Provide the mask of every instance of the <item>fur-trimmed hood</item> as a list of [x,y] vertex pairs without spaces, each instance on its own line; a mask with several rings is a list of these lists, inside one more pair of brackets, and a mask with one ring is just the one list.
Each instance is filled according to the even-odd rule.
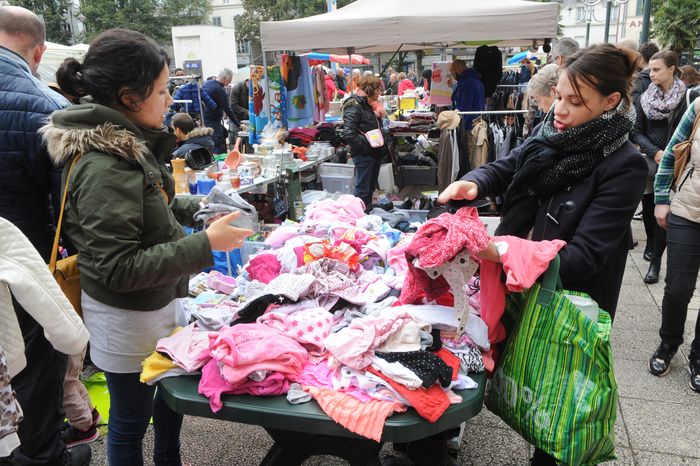
[[181,144],[173,153],[173,157],[184,157],[192,150],[202,148],[212,151],[214,147],[214,142],[212,137],[213,129],[205,127],[199,127],[188,133],[188,138],[184,141]]
[[212,135],[214,131],[212,128],[204,127],[199,127],[189,132],[187,136],[188,140],[194,138],[205,136],[210,136]]
[[99,152],[122,158],[128,161],[144,165],[151,154],[158,155],[169,154],[174,146],[174,136],[164,131],[152,131],[141,129],[116,110],[97,104],[80,104],[53,113],[49,121],[40,131],[47,145],[48,153],[56,165],[61,166],[78,154],[82,155],[89,152]]

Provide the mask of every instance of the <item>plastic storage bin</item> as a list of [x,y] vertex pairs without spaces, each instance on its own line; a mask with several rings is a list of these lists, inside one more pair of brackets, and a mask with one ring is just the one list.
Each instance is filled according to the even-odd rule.
[[255,241],[245,241],[240,249],[241,253],[241,258],[243,265],[247,264],[251,257],[265,249],[271,248],[263,242]]
[[337,163],[331,163],[327,162],[325,163],[321,163],[318,168],[318,174],[321,176],[327,175],[336,176],[354,177],[354,165]]
[[321,178],[321,182],[324,190],[330,193],[335,193],[352,194],[354,187],[354,165],[334,163],[323,163],[319,165],[318,173]]
[[341,176],[333,175],[321,175],[322,185],[324,190],[330,193],[352,194],[354,186],[354,177]]

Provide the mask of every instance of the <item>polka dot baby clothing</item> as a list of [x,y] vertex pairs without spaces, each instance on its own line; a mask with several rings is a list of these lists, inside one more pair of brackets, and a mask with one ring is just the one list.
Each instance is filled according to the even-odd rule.
[[386,353],[376,352],[376,356],[380,357],[390,362],[398,362],[416,374],[423,382],[423,387],[431,387],[438,379],[443,387],[448,387],[452,380],[453,370],[439,357],[433,353],[426,351],[409,351],[405,352]]

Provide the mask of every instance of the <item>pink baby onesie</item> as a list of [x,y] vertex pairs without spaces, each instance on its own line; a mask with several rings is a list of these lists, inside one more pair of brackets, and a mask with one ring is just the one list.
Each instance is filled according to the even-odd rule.
[[287,314],[282,312],[269,312],[258,318],[256,323],[266,325],[276,329],[299,343],[317,356],[324,351],[323,341],[330,333],[333,322],[333,315],[323,308],[317,307],[318,308],[306,309],[297,311],[291,314]]
[[397,402],[380,401],[374,399],[364,402],[344,393],[326,389],[321,389],[311,386],[303,386],[304,390],[311,394],[313,398],[317,401],[321,408],[330,418],[350,431],[379,442],[381,438],[386,419],[394,412],[406,412],[406,407]]
[[436,278],[430,277],[422,270],[415,267],[413,263],[414,259],[418,258],[422,268],[432,268],[441,266],[448,262],[460,252],[465,249],[473,256],[487,248],[490,239],[486,229],[478,217],[478,211],[471,207],[464,207],[454,214],[444,213],[426,223],[416,232],[410,245],[406,250],[406,257],[408,270],[401,294],[400,301],[406,304],[416,303],[419,297],[425,293],[429,300],[435,299],[449,290],[449,286],[442,274]]
[[300,373],[305,362],[308,358],[308,352],[295,341],[282,333],[266,325],[257,324],[240,324],[225,329],[220,332],[212,332],[209,337],[210,341],[209,346],[212,358],[222,363],[221,373],[226,382],[232,386],[237,386],[246,380],[249,374],[261,370],[280,372],[286,374],[295,375]]
[[355,225],[356,220],[363,217],[365,208],[363,201],[358,198],[351,195],[342,195],[337,200],[327,199],[319,201],[314,203],[312,208],[309,207],[306,220],[324,220],[339,221]]
[[289,386],[289,382],[284,375],[278,372],[272,372],[263,381],[256,381],[248,379],[234,387],[226,383],[220,373],[219,363],[212,359],[202,368],[202,373],[198,389],[198,393],[207,397],[210,401],[210,406],[213,412],[217,412],[221,410],[223,406],[221,398],[222,394],[248,394],[260,396],[264,396],[281,395],[287,393]]
[[[505,296],[508,291],[519,292],[531,287],[542,273],[547,270],[549,263],[566,244],[563,240],[532,241],[512,236],[498,236],[493,238],[493,242],[504,242],[508,244],[508,250],[500,257],[501,263],[489,261],[482,261],[480,275],[480,292],[481,306],[480,313],[489,330],[489,342],[494,344],[504,340],[506,336],[505,329],[500,321],[505,309]],[[507,277],[505,285],[501,282],[501,272],[505,272]]]
[[355,369],[363,369],[371,364],[375,354],[374,350],[388,339],[406,323],[414,321],[412,317],[406,312],[397,311],[392,313],[388,312],[379,317],[366,317],[353,320],[348,326],[336,333],[329,336],[325,339],[326,348],[340,362]]
[[208,351],[209,343],[209,332],[203,331],[196,328],[196,324],[193,323],[185,327],[168,337],[163,338],[159,340],[156,347],[156,351],[169,355],[173,362],[187,372],[193,372],[201,368],[210,358]]

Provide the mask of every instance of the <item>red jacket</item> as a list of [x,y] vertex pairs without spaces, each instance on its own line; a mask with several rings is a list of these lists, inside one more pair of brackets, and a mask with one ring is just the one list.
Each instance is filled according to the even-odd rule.
[[402,97],[405,91],[410,89],[411,90],[415,89],[415,85],[412,81],[408,79],[403,79],[405,80],[400,81],[398,87],[398,95]]
[[336,94],[337,88],[334,81],[329,75],[325,75],[325,81],[328,98],[329,102],[330,101],[334,100]]

